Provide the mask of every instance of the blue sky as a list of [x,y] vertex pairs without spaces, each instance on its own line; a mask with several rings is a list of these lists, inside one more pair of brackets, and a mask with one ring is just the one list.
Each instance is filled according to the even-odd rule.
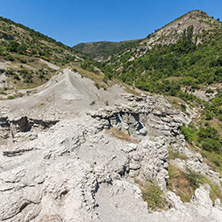
[[211,16],[222,19],[222,0],[133,0],[59,0],[0,0],[0,15],[27,26],[49,36],[70,46],[83,42],[99,41],[103,40],[110,41],[118,41],[143,38],[154,31],[189,11],[196,9],[202,10],[206,12]]

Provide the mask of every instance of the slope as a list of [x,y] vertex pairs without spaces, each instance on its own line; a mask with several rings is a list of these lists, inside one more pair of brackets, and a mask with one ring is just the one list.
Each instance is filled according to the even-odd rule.
[[82,53],[86,55],[91,59],[95,60],[96,61],[101,61],[109,59],[110,56],[118,54],[124,51],[129,48],[135,47],[141,40],[132,40],[130,41],[113,42],[103,41],[99,42],[81,43],[74,46],[73,45],[73,49]]
[[157,93],[162,93],[167,95],[178,96],[183,98],[187,96],[182,90],[185,86],[186,91],[190,89],[190,85],[194,88],[206,83],[209,84],[221,82],[221,59],[222,43],[220,38],[222,31],[222,23],[210,17],[205,13],[201,11],[192,11],[174,21],[152,34],[142,41],[138,47],[131,48],[118,56],[112,58],[99,66],[106,74],[109,78],[113,77],[118,78],[127,83],[144,90]]
[[18,89],[25,88],[35,87],[42,84],[51,78],[57,70],[75,60],[75,59],[79,61],[82,59],[80,53],[76,53],[76,51],[69,47],[53,39],[25,26],[4,18],[0,16],[0,74],[1,72],[0,81],[0,93],[4,96],[8,96]]

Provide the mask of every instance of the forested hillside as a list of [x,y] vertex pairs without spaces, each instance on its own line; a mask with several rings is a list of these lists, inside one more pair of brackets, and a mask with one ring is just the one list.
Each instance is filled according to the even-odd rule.
[[113,56],[122,52],[129,48],[131,48],[137,46],[138,43],[142,41],[143,40],[131,40],[131,41],[111,42],[105,41],[97,42],[85,43],[81,43],[73,47],[75,50],[85,54],[86,55],[91,59],[99,61],[109,59],[109,56]]

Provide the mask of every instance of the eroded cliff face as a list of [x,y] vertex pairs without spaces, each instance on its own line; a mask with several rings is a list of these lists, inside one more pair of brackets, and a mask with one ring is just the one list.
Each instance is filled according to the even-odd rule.
[[[201,155],[193,152],[186,147],[184,139],[180,132],[183,122],[189,122],[188,118],[181,112],[173,109],[165,100],[156,98],[150,95],[139,97],[124,95],[122,103],[110,106],[106,106],[73,116],[68,115],[62,118],[53,119],[53,122],[37,121],[33,117],[25,116],[13,120],[12,116],[6,111],[1,119],[0,130],[7,136],[2,136],[2,144],[0,152],[0,221],[34,221],[38,222],[53,221],[104,221],[108,222],[117,221],[221,221],[222,215],[222,209],[218,199],[214,205],[209,197],[209,186],[202,186],[197,190],[190,203],[185,204],[172,192],[167,191],[166,182],[168,175],[168,151],[169,147],[187,156],[185,161],[175,160],[176,165],[186,169],[186,165],[192,166],[194,171],[200,171],[219,184],[222,181],[220,175],[211,170],[203,161]],[[169,210],[148,214],[147,203],[143,202],[141,190],[134,180],[146,181],[150,179],[157,181],[169,201]],[[125,133],[131,140],[120,139],[110,133],[113,128]]]

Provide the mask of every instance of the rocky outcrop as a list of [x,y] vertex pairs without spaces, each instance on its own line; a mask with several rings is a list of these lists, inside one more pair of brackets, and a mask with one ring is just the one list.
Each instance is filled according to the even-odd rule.
[[[14,142],[1,146],[0,155],[0,221],[12,222],[23,221],[43,222],[48,221],[61,221],[70,222],[75,221],[90,222],[105,221],[109,222],[116,221],[145,221],[180,221],[196,221],[198,217],[203,221],[220,221],[222,209],[219,202],[214,207],[209,198],[209,190],[202,187],[196,192],[190,203],[184,204],[173,192],[167,192],[166,183],[168,165],[167,161],[169,145],[180,151],[186,150],[184,139],[180,134],[180,128],[185,117],[181,112],[173,110],[165,100],[155,98],[151,96],[144,96],[143,98],[129,97],[130,103],[126,105],[117,105],[89,112],[89,115],[84,115],[66,118],[56,123],[35,120],[28,117],[19,118],[12,121],[6,118],[2,122],[1,129],[5,128],[6,132],[12,132],[11,128],[13,123]],[[148,213],[147,204],[143,201],[141,191],[134,181],[136,179],[144,182],[150,179],[156,181],[167,195],[171,208],[167,211]],[[124,133],[130,138],[136,138],[136,140],[124,140],[109,134],[113,127]],[[202,214],[206,206],[208,211]],[[39,129],[34,131],[35,127]]]
[[[23,140],[30,140],[35,139],[37,135],[34,133],[32,132],[41,131],[48,128],[49,128],[54,125],[59,121],[57,120],[49,120],[47,121],[29,118],[30,117],[25,116],[15,119],[11,119],[7,116],[4,116],[0,117],[0,139],[5,139],[12,138],[13,142]],[[26,132],[31,132],[28,134],[22,134]]]
[[[176,144],[178,145],[178,141],[184,144],[179,144],[179,146],[185,146],[183,137],[180,134],[180,127],[182,126],[185,116],[183,113],[171,108],[171,107],[167,101],[150,96],[146,96],[140,103],[136,102],[137,98],[128,105],[115,105],[115,107],[103,108],[96,111],[89,113],[92,117],[103,121],[107,128],[114,127],[125,132],[130,135],[135,136],[144,136],[148,135],[149,138],[153,138],[162,137],[167,144],[172,146]],[[132,98],[129,99],[132,100]]]

